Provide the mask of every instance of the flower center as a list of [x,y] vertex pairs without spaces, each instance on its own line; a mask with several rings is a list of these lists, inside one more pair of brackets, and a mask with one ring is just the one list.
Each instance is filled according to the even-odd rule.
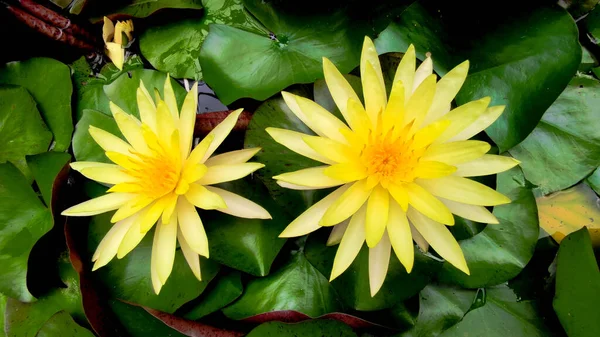
[[414,172],[419,159],[424,152],[421,150],[415,150],[411,147],[412,143],[412,139],[407,141],[402,136],[395,139],[388,139],[391,137],[381,137],[372,140],[366,145],[361,154],[361,160],[363,164],[367,169],[368,176],[373,176],[383,183],[390,182],[410,182],[415,179]]
[[153,198],[159,198],[174,190],[179,182],[180,176],[180,165],[171,158],[163,156],[147,156],[139,154],[140,160],[137,168],[128,172],[128,174],[136,178],[141,188],[141,193]]

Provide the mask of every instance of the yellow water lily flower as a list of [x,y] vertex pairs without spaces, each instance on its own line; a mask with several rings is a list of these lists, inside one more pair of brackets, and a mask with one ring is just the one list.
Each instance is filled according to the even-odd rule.
[[209,258],[208,240],[203,225],[195,207],[207,210],[215,210],[238,217],[268,219],[272,218],[267,210],[250,200],[212,185],[242,178],[263,167],[260,163],[248,162],[261,148],[244,149],[211,156],[234,127],[242,109],[234,111],[217,126],[191,151],[197,106],[197,83],[188,93],[179,112],[170,79],[168,75],[164,85],[164,101],[157,90],[155,103],[142,82],[137,90],[137,100],[141,121],[110,102],[110,109],[125,140],[91,125],[88,130],[96,143],[102,147],[106,155],[114,164],[81,161],[70,164],[72,168],[88,178],[101,183],[112,185],[107,194],[74,206],[61,213],[68,216],[90,216],[116,210],[110,222],[115,223],[100,243],[93,257],[95,270],[109,263],[115,256],[122,258],[136,246],[156,223],[151,259],[151,280],[157,295],[171,273],[178,241],[185,258],[196,277],[201,280],[199,255]]
[[[131,33],[134,29],[132,20],[118,21],[115,26],[112,21],[104,16],[103,34],[102,34],[105,45],[105,51],[107,55],[112,61],[118,69],[122,70],[125,52],[124,47],[127,43],[133,39],[133,37]],[[127,35],[128,41],[123,41],[123,35]]]
[[491,147],[487,142],[469,139],[495,121],[503,111],[503,106],[489,106],[489,97],[470,102],[451,110],[451,103],[466,78],[469,65],[468,60],[454,68],[437,82],[429,56],[416,70],[415,48],[410,46],[398,66],[388,99],[379,59],[373,42],[367,37],[364,42],[361,58],[360,69],[364,98],[364,105],[346,79],[327,57],[323,59],[323,69],[327,86],[346,123],[311,100],[285,92],[282,97],[293,113],[317,135],[310,135],[278,128],[267,128],[267,132],[279,143],[299,154],[324,164],[320,166],[274,176],[280,186],[297,190],[320,189],[341,186],[300,215],[281,233],[280,237],[293,237],[305,235],[324,226],[334,226],[327,244],[339,244],[331,275],[331,281],[345,271],[356,257],[365,241],[369,248],[369,273],[371,296],[375,295],[381,287],[386,276],[392,247],[408,273],[412,270],[414,261],[413,240],[425,251],[430,244],[437,253],[457,268],[469,275],[469,270],[459,244],[446,226],[454,225],[454,214],[474,221],[495,224],[499,221],[484,207],[510,203],[507,197],[488,187],[467,178],[506,171],[519,163],[510,157],[486,154]]

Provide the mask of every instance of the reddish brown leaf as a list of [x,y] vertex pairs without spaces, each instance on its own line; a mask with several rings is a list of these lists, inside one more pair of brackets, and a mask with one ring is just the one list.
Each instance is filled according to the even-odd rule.
[[[202,137],[206,135],[211,131],[230,114],[233,110],[223,111],[204,113],[196,115],[196,120],[194,132],[194,135],[198,137]],[[236,123],[232,131],[233,132],[245,132],[252,117],[252,113],[247,111],[243,111]]]
[[170,314],[146,307],[142,307],[149,313],[170,327],[185,335],[192,337],[240,337],[246,334],[242,332],[220,329],[198,322],[189,320]]

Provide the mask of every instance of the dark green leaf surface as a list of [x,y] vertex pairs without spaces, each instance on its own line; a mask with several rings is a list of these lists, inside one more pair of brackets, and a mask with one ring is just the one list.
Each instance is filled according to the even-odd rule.
[[64,311],[60,311],[53,315],[42,327],[39,331],[36,337],[94,337],[93,333],[77,324],[69,314]]
[[590,77],[582,76],[573,79],[565,90],[546,112],[538,125],[528,137],[520,144],[510,150],[511,155],[521,161],[521,166],[527,180],[538,186],[542,194],[546,194],[564,189],[575,184],[587,176],[600,165],[600,120],[598,116],[598,106],[600,102],[600,82]]
[[93,139],[89,133],[89,126],[91,125],[97,127],[123,139],[124,139],[115,121],[112,117],[107,116],[101,112],[94,110],[84,110],[82,117],[76,126],[73,138],[73,152],[77,161],[90,161],[111,163],[104,153],[104,151]]
[[27,157],[27,163],[34,177],[36,184],[42,195],[44,201],[49,208],[51,207],[52,203],[53,186],[56,178],[60,172],[71,159],[71,155],[67,153],[49,152]]
[[71,104],[72,86],[69,67],[56,60],[48,58],[34,58],[24,61],[8,63],[4,68],[0,69],[0,83],[19,85],[27,89],[37,103],[41,115],[53,134],[55,143],[54,150],[61,152],[68,149],[73,131],[73,124],[71,116]]
[[36,300],[29,291],[26,282],[28,257],[34,244],[47,232],[53,227],[52,213],[45,207],[23,175],[10,163],[0,164],[0,266],[0,292],[10,297],[26,302],[30,302]]
[[493,213],[499,220],[499,224],[487,225],[483,231],[469,239],[459,241],[469,268],[471,276],[464,274],[446,261],[439,277],[445,282],[459,285],[466,288],[476,288],[496,285],[507,281],[517,275],[525,266],[532,257],[538,237],[539,229],[536,203],[530,185],[524,178],[520,169],[516,167],[497,176],[497,190],[511,199],[512,203],[494,207]]
[[[500,118],[486,130],[502,152],[521,142],[536,126],[542,115],[563,90],[575,73],[581,61],[581,47],[578,42],[577,28],[571,16],[558,6],[540,7],[515,12],[512,6],[500,4],[492,10],[482,3],[475,6],[451,3],[443,4],[433,1],[419,1],[410,6],[402,15],[383,32],[376,45],[381,47],[380,52],[404,52],[409,44],[413,43],[421,58],[426,51],[431,51],[437,73],[442,74],[467,58],[470,62],[469,76],[455,100],[459,105],[487,96],[492,98],[492,105],[506,105],[506,109]],[[476,17],[471,16],[473,12],[481,13]],[[548,48],[548,46],[560,46],[560,48]]]
[[267,33],[253,17],[246,12],[240,0],[203,0],[204,13],[201,19],[196,18],[170,22],[166,24],[149,28],[140,37],[140,49],[145,58],[157,69],[168,73],[177,78],[192,78],[198,80],[202,78],[202,72],[199,59],[201,46],[208,33],[210,24],[225,24],[229,26],[259,33]]
[[350,327],[338,321],[330,320],[312,320],[294,324],[289,324],[278,322],[270,322],[262,324],[251,331],[247,336],[248,337],[325,337],[357,337]]
[[183,316],[187,319],[197,320],[222,308],[229,304],[239,297],[243,293],[243,288],[241,280],[241,273],[237,271],[233,271],[223,275],[213,281],[214,287],[204,293],[197,301],[198,303]]
[[[219,267],[213,260],[201,259],[201,268],[202,282],[196,279],[185,260],[181,251],[177,250],[172,272],[166,283],[162,288],[159,295],[155,294],[152,286],[150,272],[150,260],[154,230],[150,230],[134,250],[121,259],[114,258],[108,265],[99,269],[95,272],[112,298],[120,299],[142,305],[162,311],[172,313],[183,304],[199,296],[213,277],[217,274]],[[94,216],[90,224],[88,239],[89,256],[91,257],[101,240],[111,227],[110,219],[113,213],[112,212]]]
[[229,318],[238,320],[267,312],[285,310],[294,310],[312,317],[317,317],[328,313],[342,311],[342,306],[334,289],[325,276],[309,263],[302,252],[297,252],[286,265],[266,277],[253,280],[248,283],[243,295],[235,302],[222,311]]
[[52,139],[52,134],[48,130],[42,119],[36,107],[36,103],[26,89],[22,87],[10,86],[2,86],[0,89],[0,143],[3,144],[0,148],[0,163],[4,163],[8,161],[15,165],[23,173],[30,179],[31,173],[26,163],[25,156],[36,154],[47,151]]
[[111,299],[109,301],[109,305],[131,337],[147,337],[151,336],[170,337],[184,337],[186,336],[172,329],[162,322],[154,317],[141,307],[128,304],[118,300]]
[[557,261],[556,290],[553,306],[565,330],[570,337],[590,337],[600,335],[600,324],[597,307],[600,300],[600,271],[593,251],[590,236],[586,227],[567,236],[561,243],[558,253]]
[[201,0],[155,0],[151,1],[143,0],[128,0],[123,3],[127,3],[122,7],[112,11],[111,15],[128,16],[139,18],[144,18],[159,10],[168,8],[177,9],[202,9]]
[[[375,297],[371,297],[369,288],[368,265],[368,247],[364,244],[362,249],[350,267],[331,283],[344,303],[348,307],[363,311],[373,311],[392,307],[399,302],[415,295],[428,284],[440,268],[441,264],[432,258],[425,255],[415,248],[415,263],[412,271],[409,275],[392,252],[387,276],[381,289]],[[310,235],[305,246],[305,253],[309,262],[326,277],[330,276],[332,265],[338,246],[327,247],[325,244],[328,236],[328,231],[323,229]]]

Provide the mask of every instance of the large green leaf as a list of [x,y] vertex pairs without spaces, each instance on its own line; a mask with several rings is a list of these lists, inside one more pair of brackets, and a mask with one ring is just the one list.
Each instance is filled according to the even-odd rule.
[[4,145],[0,149],[0,164],[8,161],[12,163],[30,179],[31,174],[25,160],[25,156],[36,154],[47,151],[53,136],[48,130],[42,119],[36,107],[36,103],[24,87],[8,86],[2,86],[0,89],[0,143]]
[[71,155],[67,153],[49,152],[27,157],[27,164],[31,170],[37,186],[41,193],[44,201],[48,208],[52,208],[54,187],[55,181],[61,172],[70,160],[71,159]]
[[470,276],[465,274],[446,261],[439,277],[445,282],[459,285],[468,288],[475,288],[496,285],[507,281],[517,275],[525,266],[532,257],[538,237],[539,230],[537,209],[534,196],[531,190],[532,186],[524,178],[520,169],[516,167],[497,176],[497,190],[511,199],[511,203],[494,207],[493,213],[498,219],[500,223],[487,225],[485,229],[471,238],[459,242],[470,270]]
[[241,273],[237,271],[232,271],[221,276],[211,283],[211,287],[204,292],[199,298],[194,301],[194,305],[184,316],[186,319],[197,320],[226,306],[235,300],[242,294],[243,290],[241,279]]
[[10,163],[0,164],[0,266],[0,291],[8,296],[24,302],[30,302],[36,300],[29,291],[26,282],[28,257],[34,244],[47,232],[53,227],[52,213],[45,207],[23,175]]
[[144,18],[159,10],[168,8],[175,9],[202,9],[201,0],[155,0],[151,1],[145,0],[128,0],[126,1],[113,1],[113,3],[119,3],[122,7],[111,10],[110,15],[113,16],[129,16],[139,18]]
[[177,337],[184,337],[186,336],[171,328],[156,318],[154,317],[141,307],[125,303],[118,300],[111,299],[108,302],[111,308],[122,324],[124,328],[131,337],[145,337],[154,336]]
[[8,63],[4,68],[0,69],[0,83],[19,85],[25,87],[33,97],[37,103],[42,116],[44,120],[52,132],[55,140],[54,150],[61,152],[67,150],[69,146],[73,129],[73,125],[71,115],[71,104],[72,86],[69,67],[62,63],[56,60],[48,58],[33,58],[25,61],[15,62]]
[[555,335],[546,325],[544,321],[539,314],[539,309],[536,302],[528,300],[520,301],[511,289],[505,286],[487,289],[480,289],[477,294],[477,298],[470,310],[460,322],[444,332],[439,336],[444,337],[483,336],[492,337],[522,336],[533,337],[546,337]]
[[76,126],[73,138],[73,152],[77,161],[90,161],[111,163],[105,154],[105,152],[93,139],[89,133],[89,126],[95,126],[121,138],[124,139],[114,119],[99,111],[86,109]]
[[597,168],[586,180],[587,184],[598,194],[600,194],[600,168]]
[[309,263],[302,252],[298,252],[293,255],[288,263],[275,272],[264,278],[256,279],[249,282],[242,296],[235,302],[222,310],[226,316],[233,319],[242,319],[267,312],[283,310],[292,310],[300,312],[312,317],[318,317],[328,313],[342,311],[342,306],[334,289],[325,276]]
[[527,180],[538,186],[542,193],[546,194],[564,189],[575,184],[584,178],[600,165],[600,121],[598,117],[597,108],[600,103],[600,81],[583,75],[573,79],[565,90],[546,112],[538,125],[524,141],[510,150],[511,155],[521,161],[521,166]]
[[600,322],[598,315],[597,305],[600,300],[600,271],[592,248],[590,236],[585,227],[569,235],[562,241],[558,252],[556,282],[556,293],[553,305],[562,325],[570,337],[600,336]]
[[[356,258],[349,268],[331,283],[346,306],[363,311],[371,311],[389,308],[401,301],[405,300],[415,295],[428,284],[438,271],[441,264],[429,256],[425,255],[415,248],[415,263],[412,271],[409,275],[393,253],[392,254],[387,275],[384,284],[375,297],[371,297],[369,288],[368,265],[368,249],[365,244]],[[326,246],[328,230],[321,230],[309,235],[305,248],[305,254],[309,262],[326,277],[330,276],[332,265],[338,246]]]
[[36,337],[94,337],[94,334],[90,331],[78,325],[68,313],[64,311],[60,311],[53,315],[42,327],[37,333]]
[[[162,288],[159,295],[155,294],[152,286],[150,272],[150,260],[154,230],[150,230],[134,250],[122,259],[115,259],[95,272],[97,277],[104,285],[111,297],[135,303],[166,312],[172,313],[183,304],[199,296],[218,271],[219,265],[212,260],[201,259],[201,269],[202,281],[198,281],[190,269],[179,248],[176,252],[173,269],[166,283]],[[111,212],[93,217],[90,224],[88,240],[89,257],[93,253],[101,240],[111,227],[110,219],[113,213]]]
[[264,323],[253,329],[246,337],[294,337],[298,336],[307,337],[355,337],[357,336],[350,327],[338,321],[330,320],[312,320],[294,324],[288,324],[280,322],[272,322]]
[[225,24],[229,26],[259,33],[267,33],[253,17],[247,13],[240,0],[203,0],[204,14],[201,19],[194,18],[176,21],[162,25],[150,27],[140,37],[140,49],[144,57],[157,69],[168,73],[177,78],[192,78],[198,80],[202,78],[202,72],[199,59],[201,46],[208,33],[210,24]]
[[[470,74],[455,100],[460,104],[486,96],[491,96],[493,105],[507,105],[503,115],[486,130],[502,152],[521,142],[536,126],[542,115],[562,91],[576,72],[581,60],[581,47],[578,42],[577,27],[569,14],[558,6],[530,8],[531,4],[519,4],[526,7],[515,12],[511,3],[495,3],[493,9],[483,3],[475,5],[471,2],[462,4],[444,3],[428,0],[422,0],[412,5],[382,33],[376,44],[383,51],[404,52],[410,43],[414,43],[421,58],[425,52],[430,51],[438,72],[443,74],[464,59],[470,60]],[[473,12],[480,13],[477,17],[471,16]],[[560,48],[548,48],[548,46],[560,46]]]
[[207,233],[209,242],[210,258],[232,268],[257,276],[264,276],[268,274],[272,263],[286,240],[277,237],[290,221],[286,213],[271,199],[264,186],[259,181],[249,178],[240,180],[221,184],[217,186],[247,198],[259,204],[269,211],[273,219],[248,219],[240,218],[215,211],[205,211],[200,214]]

